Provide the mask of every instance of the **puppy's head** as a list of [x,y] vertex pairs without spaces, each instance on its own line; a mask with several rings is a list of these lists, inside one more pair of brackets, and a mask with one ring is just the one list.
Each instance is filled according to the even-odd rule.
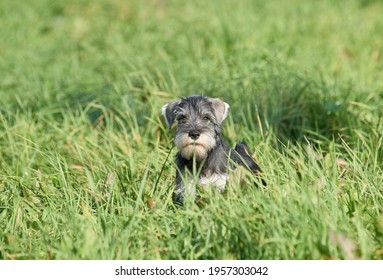
[[203,96],[190,96],[167,104],[162,107],[162,112],[165,117],[169,129],[175,121],[177,124],[176,132],[175,143],[182,157],[189,160],[194,157],[198,162],[206,158],[210,150],[212,150],[216,144],[218,135],[220,134],[220,127],[222,122],[227,116],[230,106],[226,103],[216,98],[210,98]]

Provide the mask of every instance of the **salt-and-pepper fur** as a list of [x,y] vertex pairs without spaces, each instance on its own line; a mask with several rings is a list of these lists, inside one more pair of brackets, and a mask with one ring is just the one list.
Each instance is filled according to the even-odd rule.
[[[174,195],[175,202],[183,203],[186,192],[192,195],[194,194],[194,188],[196,183],[202,186],[214,185],[220,192],[224,190],[228,176],[229,169],[234,169],[236,164],[243,166],[255,175],[260,174],[260,169],[250,155],[247,145],[243,142],[237,144],[234,150],[230,149],[224,142],[221,136],[221,123],[227,116],[230,106],[226,103],[219,99],[202,96],[189,96],[167,104],[162,107],[162,112],[165,117],[169,129],[177,121],[176,133],[174,142],[178,150],[176,157],[177,172],[176,177],[176,189]],[[195,182],[196,174],[199,174],[198,182]]]

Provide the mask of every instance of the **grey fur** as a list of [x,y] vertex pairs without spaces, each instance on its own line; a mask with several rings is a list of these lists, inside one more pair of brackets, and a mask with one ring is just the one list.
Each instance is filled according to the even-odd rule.
[[[218,99],[201,96],[189,96],[162,106],[162,110],[169,128],[177,121],[175,141],[178,151],[176,158],[177,171],[176,178],[176,190],[174,196],[176,202],[182,203],[186,192],[188,188],[185,184],[192,180],[199,170],[199,179],[206,178],[222,178],[219,183],[224,185],[229,168],[235,168],[235,164],[243,165],[256,175],[261,171],[250,155],[247,145],[243,142],[236,145],[235,149],[231,150],[224,142],[221,136],[221,123],[226,118],[229,107],[229,105]],[[193,194],[192,185],[189,190]]]

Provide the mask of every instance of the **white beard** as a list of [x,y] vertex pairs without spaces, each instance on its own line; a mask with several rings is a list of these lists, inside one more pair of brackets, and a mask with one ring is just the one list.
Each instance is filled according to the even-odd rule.
[[214,137],[210,134],[206,133],[202,133],[197,140],[194,140],[189,137],[187,133],[183,133],[181,134],[177,134],[174,140],[175,144],[180,152],[182,157],[188,160],[192,159],[194,156],[197,161],[201,161],[207,157],[209,151],[216,145],[216,141]]

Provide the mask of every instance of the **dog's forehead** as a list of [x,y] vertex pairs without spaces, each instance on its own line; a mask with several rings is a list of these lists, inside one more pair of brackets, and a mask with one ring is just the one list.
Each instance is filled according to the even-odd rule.
[[202,96],[190,96],[192,97],[187,97],[181,100],[177,111],[181,113],[196,113],[203,114],[207,112],[213,112],[213,110],[211,102],[209,102],[207,98]]

